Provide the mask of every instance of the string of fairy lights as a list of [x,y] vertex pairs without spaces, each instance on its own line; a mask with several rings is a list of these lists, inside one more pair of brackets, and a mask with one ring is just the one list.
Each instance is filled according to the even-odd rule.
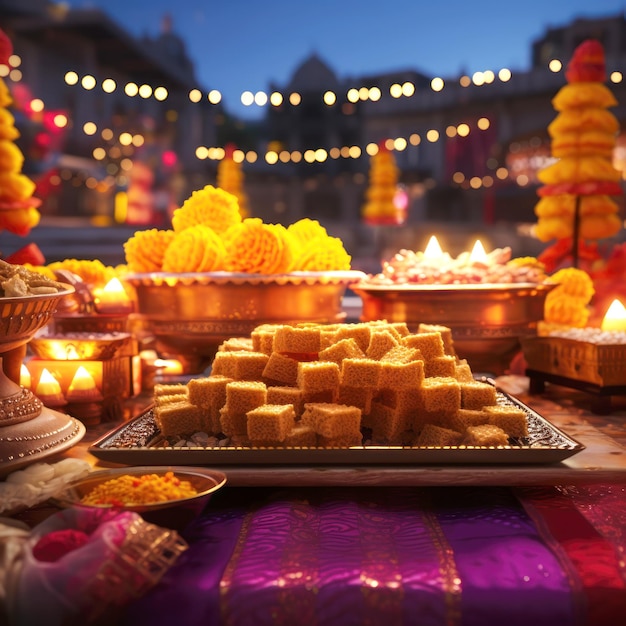
[[[339,146],[328,148],[311,148],[291,151],[270,145],[265,152],[235,150],[231,157],[238,163],[255,163],[261,159],[270,165],[305,162],[309,164],[341,159],[358,159],[366,155],[370,157],[379,152],[380,146],[373,142],[365,145]],[[163,86],[136,83],[131,81],[121,84],[109,77],[99,80],[91,74],[80,75],[71,69],[64,74],[64,83],[90,92],[98,87],[106,94],[112,94],[121,90],[129,98],[155,99],[160,102],[167,102],[169,91]],[[115,140],[119,145],[100,146],[93,149],[94,160],[103,162],[108,158],[121,159],[120,168],[125,171],[133,166],[130,157],[133,149],[141,147],[145,141],[144,135],[122,132],[116,137],[110,128],[99,128],[94,121],[83,123],[82,132],[90,137],[99,134],[108,145]],[[388,96],[394,99],[415,97],[419,92],[413,81],[391,83],[385,95],[379,86],[355,86],[348,88],[343,96],[329,89],[321,95],[325,106],[336,106],[342,96],[346,103],[377,102]],[[463,122],[442,129],[430,128],[421,133],[386,139],[385,148],[398,152],[423,143],[436,143],[443,138],[466,137],[472,132],[487,130],[491,125],[489,118],[483,115],[473,125]],[[497,81],[508,82],[514,77],[509,68],[503,68],[496,72],[489,70],[476,72],[471,75],[463,75],[453,82],[436,76],[430,81],[429,88],[432,93],[442,93],[449,85],[458,84],[461,88],[487,86]],[[302,95],[297,92],[285,93],[244,90],[240,95],[243,106],[280,107],[287,103],[295,108],[302,103]],[[505,180],[512,175],[505,167],[494,167],[494,175],[467,178],[462,172],[455,172],[451,180],[459,185],[475,189],[492,186],[496,179]],[[197,87],[188,92],[189,101],[193,103],[207,102],[215,106],[222,101],[222,93],[216,89],[205,92]],[[15,82],[22,81],[21,58],[14,54],[9,60],[9,65],[0,65],[0,77],[6,77]],[[197,146],[195,156],[200,160],[220,161],[225,158],[226,150],[220,146]],[[62,112],[53,117],[57,128],[65,128],[70,122]],[[547,66],[552,73],[562,72],[563,64],[559,59],[552,59]],[[29,104],[33,112],[43,112],[45,105],[41,99],[35,98]],[[613,70],[608,79],[615,84],[622,82],[623,73]],[[513,175],[518,185],[523,186],[530,182],[525,174]]]

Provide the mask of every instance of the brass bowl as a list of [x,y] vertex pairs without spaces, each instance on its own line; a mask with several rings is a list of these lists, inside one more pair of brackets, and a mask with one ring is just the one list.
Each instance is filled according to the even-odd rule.
[[0,354],[6,353],[28,342],[38,330],[50,322],[61,299],[74,293],[74,287],[63,284],[64,289],[56,293],[48,294],[40,294],[17,297],[0,297]]
[[37,334],[29,342],[30,349],[37,357],[48,360],[108,360],[116,357],[131,356],[137,353],[136,341],[130,333],[85,333]]
[[[138,513],[148,522],[171,529],[181,530],[202,512],[214,493],[223,487],[227,480],[226,475],[220,471],[198,467],[160,466],[137,466],[93,471],[85,476],[69,483],[60,493],[55,494],[52,500],[58,506],[63,508],[74,507],[103,509],[112,508],[121,511],[132,511]],[[109,480],[125,475],[137,477],[154,474],[163,475],[170,471],[181,480],[188,481],[196,490],[198,494],[186,498],[136,505],[119,506],[105,505],[100,506],[84,504],[80,501],[97,486]]]
[[225,272],[203,273],[150,273],[125,275],[123,280],[134,292],[137,313],[130,314],[130,327],[138,337],[154,337],[157,353],[163,358],[176,358],[182,361],[186,370],[199,371],[212,359],[219,345],[228,338],[246,336],[257,326],[263,323],[285,324],[302,322],[331,323],[341,322],[345,317],[342,307],[342,300],[347,287],[364,279],[366,275],[358,271],[339,271],[335,272],[298,272],[274,275],[240,274]]
[[361,297],[363,304],[361,319],[365,321],[384,319],[393,322],[406,322],[412,332],[416,331],[419,323],[442,325],[451,328],[456,353],[459,357],[467,359],[473,370],[498,374],[504,373],[513,357],[520,349],[520,338],[536,335],[537,323],[544,318],[544,304],[546,296],[555,285],[546,283],[435,285],[409,285],[387,286],[361,283],[350,288]]

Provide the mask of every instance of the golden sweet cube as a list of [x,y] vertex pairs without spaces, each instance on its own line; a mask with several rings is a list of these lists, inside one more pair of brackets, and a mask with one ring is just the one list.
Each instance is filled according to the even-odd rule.
[[414,445],[418,447],[436,447],[455,446],[459,445],[463,437],[462,434],[454,430],[428,423],[430,424],[425,424],[421,432],[415,440]]
[[164,394],[156,395],[154,399],[154,404],[158,407],[163,406],[167,404],[182,402],[189,400],[187,393],[179,393],[175,394],[167,395]]
[[424,333],[417,333],[408,335],[402,339],[403,344],[409,347],[418,349],[422,354],[425,361],[428,361],[436,357],[444,356],[444,345],[440,332],[426,332]]
[[499,427],[510,437],[524,437],[528,436],[528,422],[526,412],[516,407],[501,405],[484,406],[484,412],[488,417],[489,423]]
[[337,389],[328,389],[324,390],[315,392],[303,392],[303,404],[305,405],[308,403],[335,403],[337,394]]
[[166,437],[182,435],[190,435],[202,429],[202,418],[203,412],[201,408],[191,404],[187,400],[182,402],[172,403],[159,407],[155,407],[155,417],[159,426],[162,435]]
[[248,437],[252,443],[266,441],[284,441],[292,429],[295,425],[295,413],[293,405],[264,404],[247,412],[247,431]]
[[397,444],[402,434],[406,429],[406,420],[401,417],[396,409],[385,405],[377,401],[373,401],[370,413],[367,420],[368,427],[372,428],[372,438],[375,443]]
[[220,415],[220,409],[226,404],[226,385],[234,380],[225,376],[212,374],[205,378],[193,379],[188,382],[190,401],[195,404],[204,408],[206,412],[206,431],[215,434],[221,432]]
[[428,377],[456,377],[456,357],[449,355],[443,355],[425,361],[425,375]]
[[244,415],[249,411],[262,405],[267,403],[267,387],[263,382],[255,381],[236,381],[238,380],[226,384],[226,400],[225,407],[230,414],[234,414]]
[[422,401],[420,389],[421,388],[417,387],[412,389],[401,389],[397,390],[389,389],[382,390],[376,397],[376,401],[393,408],[401,418],[404,418],[406,422],[406,428],[412,428],[412,422],[415,414],[422,409]]
[[403,363],[408,363],[414,361],[424,361],[423,356],[419,349],[413,348],[401,344],[392,348],[380,359],[382,362]]
[[473,382],[474,378],[470,367],[466,360],[461,360],[456,364],[454,377],[461,382]]
[[389,350],[398,345],[398,341],[390,331],[386,330],[373,330],[370,335],[370,341],[365,354],[365,357],[376,360],[380,360]]
[[346,338],[353,338],[361,350],[365,353],[369,345],[371,332],[371,326],[366,323],[356,323],[354,324],[342,324],[337,330],[335,334],[336,341]]
[[508,435],[500,427],[490,424],[485,424],[481,425],[468,427],[466,431],[465,436],[462,443],[469,446],[487,446],[491,447],[496,446],[505,446],[509,445]]
[[452,330],[448,327],[442,325],[419,323],[417,331],[419,333],[425,333],[438,332],[441,336],[444,348],[444,354],[449,355],[456,356],[456,352],[454,346],[452,334]]
[[249,337],[235,337],[224,340],[218,347],[218,351],[254,351],[252,339]]
[[355,359],[349,358],[343,360],[341,366],[341,384],[348,386],[357,387],[374,388],[378,387],[381,369],[381,362],[371,359]]
[[[212,394],[212,389],[218,379],[216,377],[211,381],[209,377],[201,377],[199,378],[193,378],[188,381],[187,386],[189,401],[195,405],[204,408],[209,408],[211,404]],[[233,380],[226,377],[221,377],[225,381]]]
[[211,368],[211,375],[222,375],[234,379],[236,378],[235,361],[235,352],[227,351],[217,352],[214,357]]
[[459,382],[461,390],[461,407],[468,409],[481,409],[487,406],[496,404],[497,400],[497,395],[496,388],[491,384],[484,382],[473,380],[471,382]]
[[334,390],[339,386],[340,378],[340,369],[337,363],[330,361],[310,361],[308,362],[299,362],[297,374],[297,386],[306,394],[321,392],[329,390]]
[[296,424],[291,430],[283,442],[284,446],[295,447],[315,447],[317,444],[317,435],[314,429],[309,426],[298,424]]
[[319,325],[299,327],[284,325],[276,330],[274,338],[273,350],[276,352],[296,354],[317,354],[320,350],[320,329]]
[[297,418],[301,415],[303,410],[303,391],[296,387],[284,386],[267,386],[267,404],[291,404],[294,408],[295,413]]
[[419,360],[403,363],[399,363],[391,361],[381,361],[381,366],[378,387],[382,389],[408,389],[415,388],[420,386],[425,376],[424,362]]
[[355,339],[351,338],[345,338],[331,344],[319,352],[319,359],[325,361],[331,361],[340,365],[345,358],[364,358],[365,354],[358,345]]
[[256,327],[251,333],[252,349],[257,352],[261,352],[270,356],[273,350],[274,338],[276,330],[282,326],[277,324],[263,324]]
[[[234,413],[228,410],[226,404],[219,412],[220,431],[225,435],[232,437],[243,437],[247,442],[247,417],[246,413]],[[233,441],[230,443],[234,445]]]
[[353,387],[340,384],[336,398],[336,403],[346,405],[355,406],[361,409],[362,413],[369,413],[371,407],[371,403],[373,395],[373,390],[360,387]]
[[454,414],[443,420],[444,424],[448,427],[461,433],[465,432],[468,427],[480,425],[489,423],[489,414],[483,410],[469,409],[461,408]]
[[447,413],[456,412],[461,406],[461,388],[459,383],[452,377],[428,377],[424,379],[421,388],[421,392],[425,411],[432,413]]
[[237,380],[252,381],[258,381],[263,377],[263,373],[270,357],[262,352],[237,351],[232,353],[234,362],[233,366],[234,370],[233,378]]
[[290,386],[294,386],[297,384],[298,364],[299,362],[295,359],[277,352],[273,352],[269,357],[262,374],[262,379],[270,381],[275,381]]
[[302,418],[301,423],[314,429],[317,434],[323,437],[335,439],[340,436],[360,434],[361,420],[361,411],[358,407],[342,405],[333,403],[306,403]]
[[160,396],[187,395],[187,385],[183,383],[174,383],[168,384],[156,383],[153,389],[153,393],[155,400]]

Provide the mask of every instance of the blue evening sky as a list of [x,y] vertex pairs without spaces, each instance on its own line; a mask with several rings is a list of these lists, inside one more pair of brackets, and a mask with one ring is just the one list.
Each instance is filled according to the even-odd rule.
[[548,28],[563,26],[574,18],[615,16],[626,11],[626,0],[569,0],[552,2],[548,0],[523,0],[519,3],[490,0],[293,0],[65,0],[72,7],[99,7],[132,34],[155,36],[160,32],[163,15],[172,15],[174,32],[184,38],[189,56],[195,64],[198,87],[204,90],[219,89],[229,110],[245,117],[256,117],[259,109],[239,104],[242,91],[268,90],[270,82],[284,86],[301,62],[315,51],[343,79],[387,71],[413,69],[444,77],[456,77],[461,73],[506,67],[523,72],[530,67],[532,42],[542,37]]

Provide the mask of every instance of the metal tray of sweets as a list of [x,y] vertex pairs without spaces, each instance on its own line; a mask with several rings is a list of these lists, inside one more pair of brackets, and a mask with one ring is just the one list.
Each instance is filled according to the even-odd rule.
[[497,403],[512,405],[525,411],[527,415],[529,436],[522,438],[510,438],[509,445],[496,447],[458,446],[427,447],[374,445],[369,443],[365,430],[363,445],[346,448],[308,448],[233,446],[228,439],[210,438],[208,445],[199,445],[197,441],[163,437],[157,427],[151,408],[111,431],[90,446],[89,451],[97,458],[108,462],[133,465],[167,464],[176,465],[202,465],[236,467],[318,466],[368,466],[391,465],[415,466],[442,465],[525,465],[558,463],[584,450],[585,446],[573,439],[525,404],[502,391],[497,391]]

